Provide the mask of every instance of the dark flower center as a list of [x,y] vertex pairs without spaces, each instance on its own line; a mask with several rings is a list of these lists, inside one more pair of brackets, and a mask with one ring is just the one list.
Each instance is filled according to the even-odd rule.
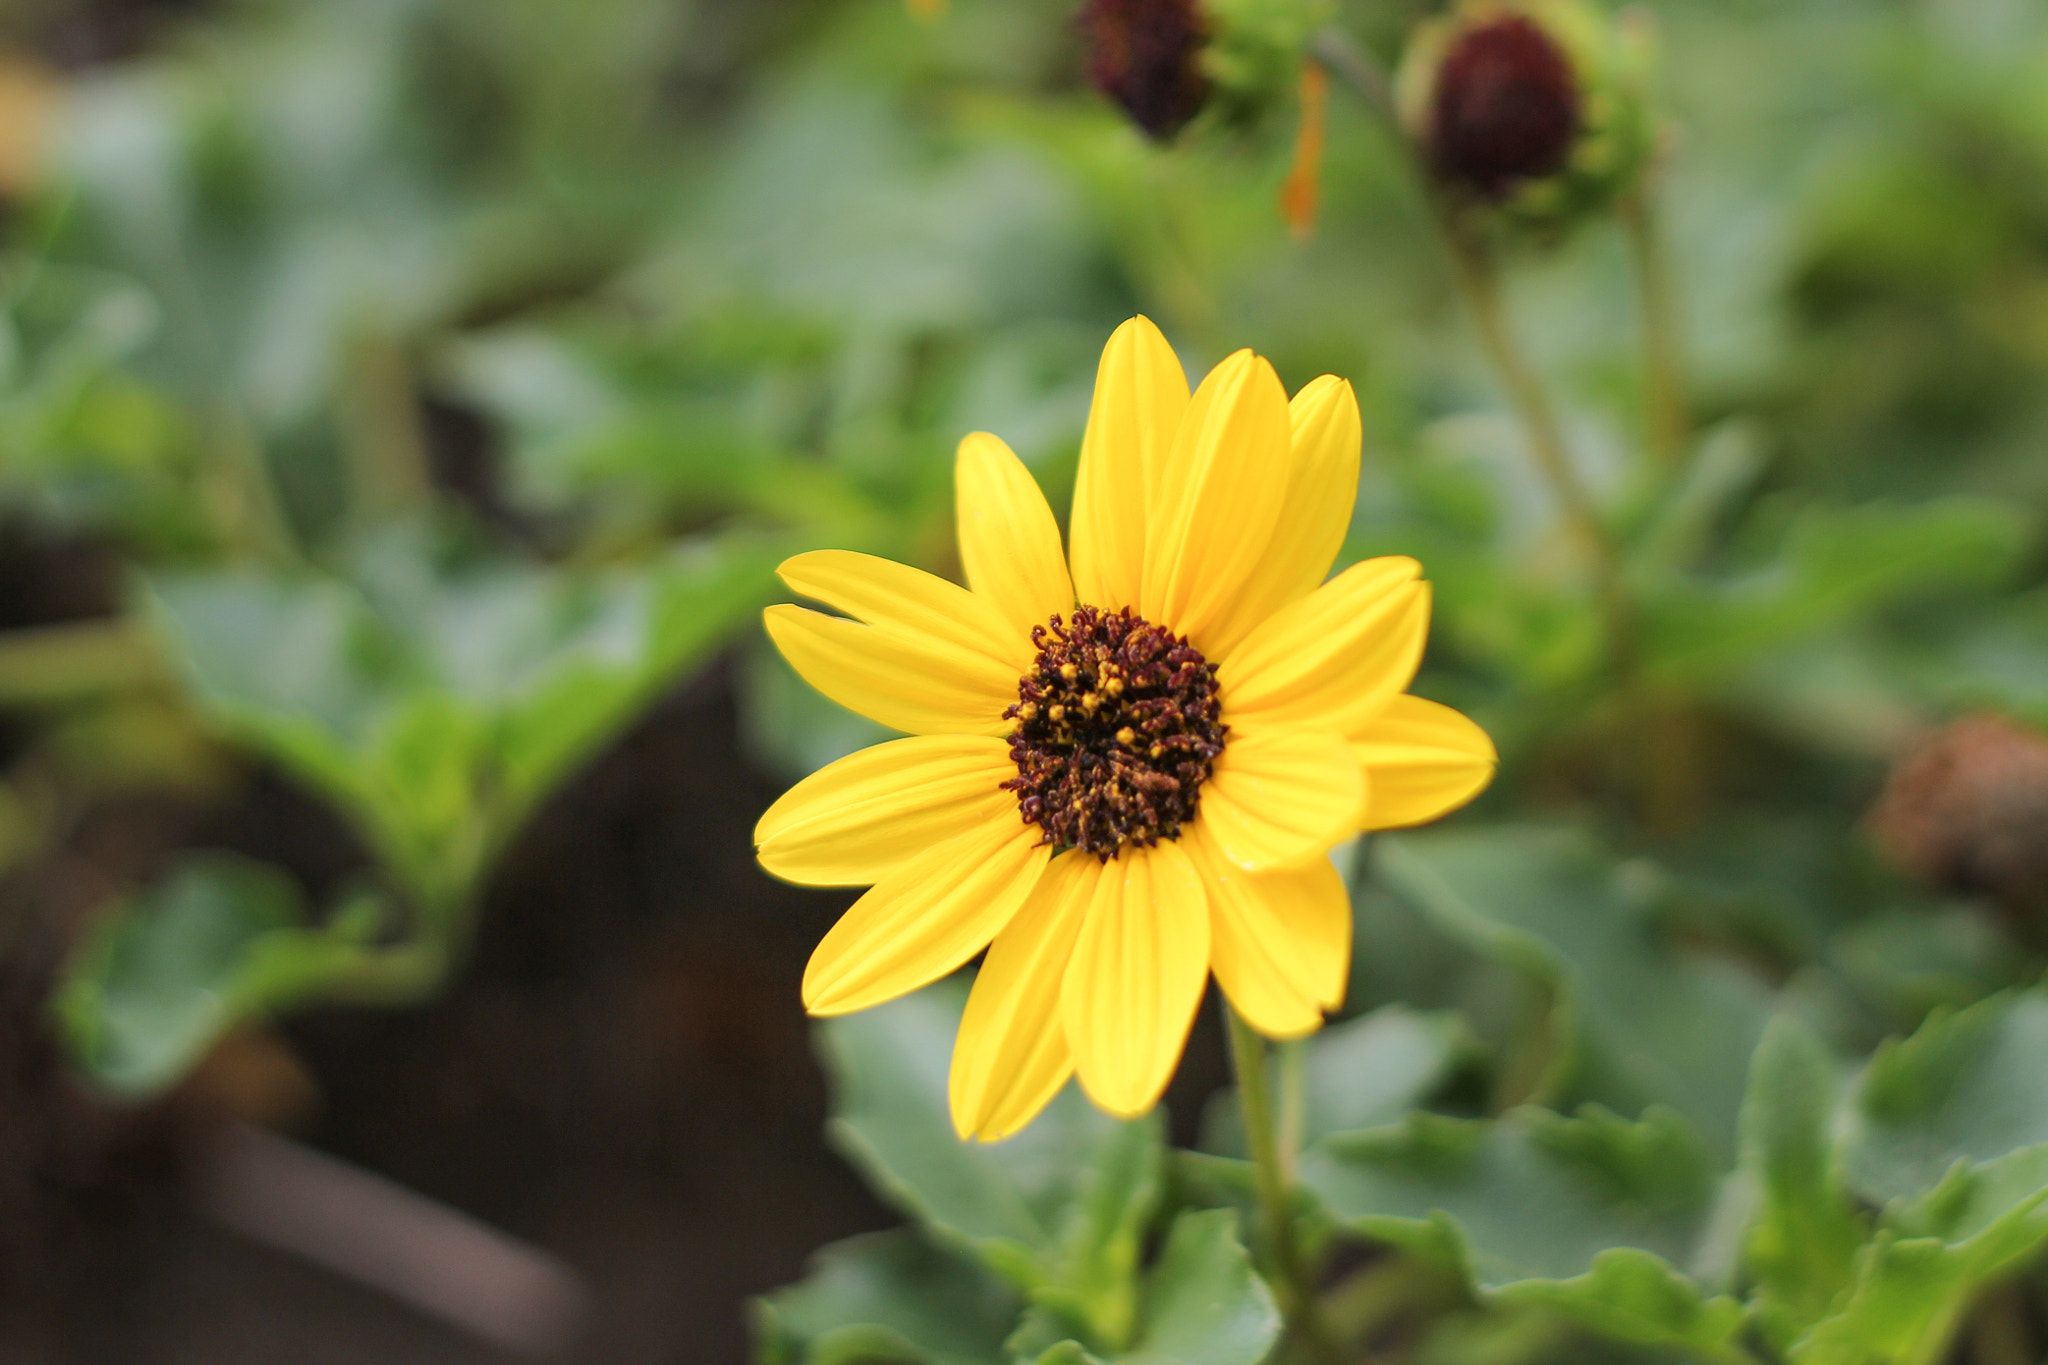
[[1519,15],[1507,15],[1465,31],[1443,59],[1434,88],[1427,152],[1436,173],[1493,200],[1503,198],[1521,182],[1553,175],[1564,167],[1579,129],[1579,99],[1571,64],[1556,42],[1534,22]]
[[1033,668],[1019,682],[1019,701],[1003,714],[1017,723],[1010,746],[1019,775],[1003,785],[1018,795],[1021,818],[1042,828],[1045,844],[1088,852],[1107,862],[1126,844],[1150,845],[1175,838],[1197,811],[1201,789],[1226,739],[1215,666],[1183,638],[1124,609],[1114,614],[1081,605],[1066,622],[1057,614],[1031,634],[1038,652]]

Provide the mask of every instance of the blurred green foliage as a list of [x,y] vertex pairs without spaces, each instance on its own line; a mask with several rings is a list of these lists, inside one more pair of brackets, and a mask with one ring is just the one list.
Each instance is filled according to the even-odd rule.
[[[10,621],[0,640],[0,703],[33,733],[0,776],[0,866],[31,860],[60,811],[127,784],[218,790],[222,746],[270,765],[348,820],[372,855],[362,884],[319,906],[277,871],[202,852],[112,906],[74,958],[55,1010],[86,1074],[126,1097],[172,1086],[224,1030],[316,1000],[398,1004],[430,995],[461,962],[484,880],[536,809],[655,698],[727,651],[760,761],[797,776],[876,736],[799,686],[747,627],[782,551],[836,544],[953,572],[950,454],[967,430],[1003,435],[1064,508],[1099,344],[1123,316],[1147,311],[1197,372],[1241,344],[1270,356],[1292,388],[1327,370],[1353,380],[1367,423],[1365,474],[1345,557],[1413,552],[1435,583],[1436,627],[1419,689],[1476,715],[1501,744],[1500,780],[1452,830],[1380,837],[1356,851],[1354,1015],[1305,1045],[1301,1225],[1326,1263],[1329,1319],[1391,1361],[1760,1358],[1826,1365],[1935,1360],[1985,1289],[2022,1271],[2048,1232],[2038,953],[2048,908],[1911,880],[1874,855],[1862,817],[1901,746],[1970,709],[2048,725],[2048,191],[2048,12],[2017,0],[1652,0],[1657,182],[1691,420],[1661,455],[1629,232],[1603,217],[1497,260],[1505,314],[1549,390],[1609,559],[1588,554],[1485,355],[1408,154],[1366,103],[1333,93],[1316,231],[1296,242],[1275,206],[1294,138],[1296,48],[1328,21],[1391,67],[1425,4],[1218,3],[1224,100],[1161,149],[1085,88],[1067,0],[959,0],[929,23],[892,1],[250,0],[208,8],[139,56],[67,74],[41,180],[9,207],[0,266],[0,488],[8,523],[110,547],[129,573],[112,618]],[[1277,1341],[1232,1097],[1216,1102],[1199,1152],[1173,1152],[1158,1119],[1120,1126],[1069,1095],[1010,1144],[960,1147],[943,1116],[945,1051],[958,1001],[944,989],[821,1028],[841,1148],[912,1226],[838,1245],[757,1311],[766,1359],[1254,1363]]]

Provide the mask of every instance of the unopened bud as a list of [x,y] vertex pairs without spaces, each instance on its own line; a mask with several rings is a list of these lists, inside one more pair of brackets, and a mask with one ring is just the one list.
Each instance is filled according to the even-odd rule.
[[1200,112],[1212,88],[1202,64],[1202,52],[1210,37],[1208,21],[1199,0],[1086,0],[1077,21],[1087,43],[1091,83],[1120,106],[1144,132],[1156,140],[1168,140]]
[[1453,42],[1438,71],[1425,134],[1425,153],[1436,175],[1497,201],[1523,182],[1551,176],[1564,168],[1580,125],[1580,98],[1570,60],[1542,28],[1522,14],[1506,12],[1466,29]]
[[1402,66],[1396,92],[1402,115],[1432,177],[1453,198],[1524,223],[1555,230],[1605,205],[1635,180],[1651,149],[1653,126],[1645,90],[1649,60],[1648,21],[1633,15],[1614,20],[1580,0],[1469,0],[1450,16],[1417,27]]

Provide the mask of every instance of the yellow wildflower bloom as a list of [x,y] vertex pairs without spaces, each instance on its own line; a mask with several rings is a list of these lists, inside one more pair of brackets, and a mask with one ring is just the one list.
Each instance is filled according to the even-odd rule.
[[949,1098],[959,1134],[993,1140],[1021,1129],[1075,1073],[1094,1102],[1121,1117],[1147,1112],[1170,1079],[1210,973],[1248,1024],[1277,1039],[1311,1033],[1344,998],[1352,932],[1346,888],[1326,853],[1356,831],[1420,824],[1466,802],[1489,782],[1496,758],[1488,736],[1456,711],[1404,693],[1425,646],[1430,590],[1408,557],[1368,559],[1323,582],[1347,531],[1357,484],[1362,429],[1350,385],[1325,375],[1289,400],[1270,364],[1246,350],[1221,362],[1191,396],[1176,355],[1142,316],[1117,329],[1102,356],[1075,489],[1069,557],[1034,478],[999,438],[979,432],[961,442],[956,465],[958,534],[967,587],[881,559],[837,550],[796,555],[779,569],[790,589],[845,613],[837,617],[786,604],[766,611],[767,632],[799,674],[833,700],[908,735],[833,763],[791,789],[758,822],[758,859],[771,874],[806,885],[871,885],[817,947],[802,983],[807,1009],[824,1016],[871,1007],[947,975],[987,948],[955,1043]]

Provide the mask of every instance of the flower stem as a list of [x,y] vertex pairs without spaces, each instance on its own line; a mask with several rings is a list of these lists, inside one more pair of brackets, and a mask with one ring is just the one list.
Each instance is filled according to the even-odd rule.
[[[1321,1315],[1320,1306],[1302,1260],[1293,1213],[1293,1154],[1290,1143],[1283,1142],[1281,1116],[1271,1090],[1265,1041],[1226,1003],[1227,1027],[1242,1116],[1253,1165],[1255,1189],[1269,1279],[1288,1329],[1311,1356],[1328,1362],[1338,1359],[1335,1344]],[[1283,1067],[1283,1078],[1291,1087],[1299,1085],[1300,1067]],[[1299,1108],[1298,1101],[1282,1100],[1285,1109]]]

